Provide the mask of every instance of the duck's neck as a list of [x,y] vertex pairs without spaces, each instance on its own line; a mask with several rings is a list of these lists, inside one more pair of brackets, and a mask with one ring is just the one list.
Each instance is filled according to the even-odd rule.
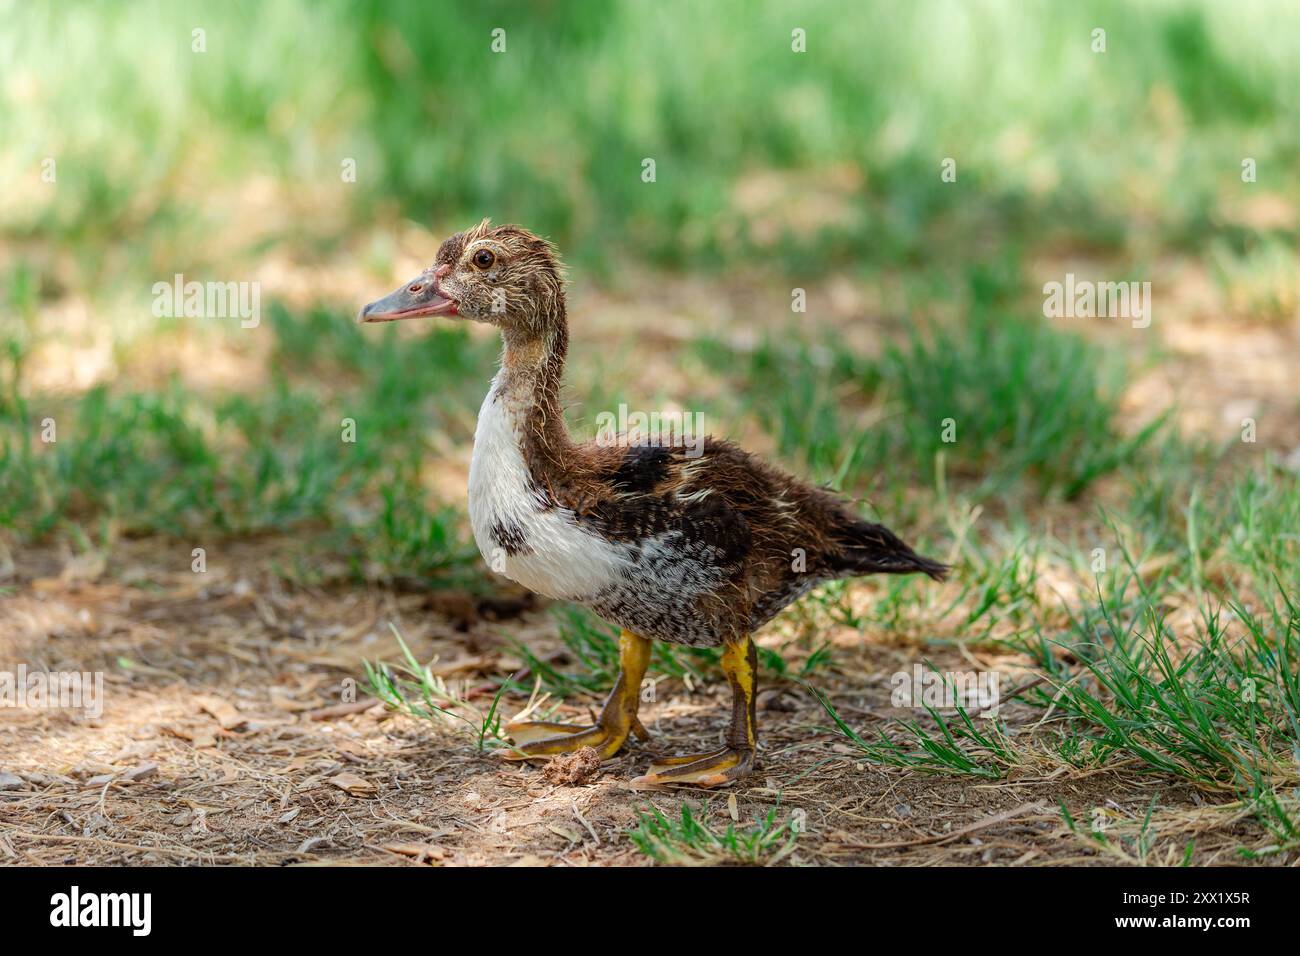
[[569,465],[568,456],[572,443],[564,419],[560,396],[568,343],[567,324],[562,312],[545,335],[537,336],[511,332],[505,333],[502,365],[496,381],[495,400],[503,403],[514,422],[521,450],[535,480],[547,486]]

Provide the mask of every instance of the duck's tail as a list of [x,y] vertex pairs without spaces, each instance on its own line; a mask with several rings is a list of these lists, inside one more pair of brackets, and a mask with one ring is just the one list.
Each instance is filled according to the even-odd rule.
[[949,566],[920,555],[883,525],[857,520],[853,520],[845,526],[839,537],[841,548],[831,559],[831,566],[845,577],[875,573],[902,574],[921,572],[938,581],[943,581],[948,573]]

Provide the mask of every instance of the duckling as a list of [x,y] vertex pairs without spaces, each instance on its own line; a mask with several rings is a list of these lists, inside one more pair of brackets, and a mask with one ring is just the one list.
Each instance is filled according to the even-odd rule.
[[633,785],[688,784],[709,789],[739,780],[753,771],[757,738],[755,712],[756,648],[750,636],[782,609],[822,582],[861,575],[922,573],[942,581],[947,566],[919,555],[886,527],[859,518],[844,499],[792,477],[726,441],[628,438],[577,443],[566,429],[560,395],[568,343],[563,269],[554,245],[515,225],[492,226],[487,219],[443,242],[431,267],[396,291],[364,307],[357,319],[367,323],[441,315],[488,323],[500,329],[504,344],[500,366],[478,414],[468,485],[469,516],[477,546],[490,567],[540,595],[584,605],[620,629],[620,674],[594,726],[516,721],[506,726],[519,759],[541,758],[593,747],[603,760],[615,756],[630,735],[649,738],[638,717],[639,692],[654,641],[721,649],[721,665],[732,692],[731,721],[720,749],[657,759]]

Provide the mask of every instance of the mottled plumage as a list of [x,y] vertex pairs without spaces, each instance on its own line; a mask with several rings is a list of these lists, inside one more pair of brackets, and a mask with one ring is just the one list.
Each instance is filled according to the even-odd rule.
[[[408,286],[367,307],[362,317],[369,321],[424,315],[460,315],[497,325],[505,342],[502,365],[479,412],[469,482],[469,513],[476,542],[490,568],[542,595],[583,604],[638,638],[698,646],[727,646],[731,682],[741,689],[737,707],[749,709],[749,728],[733,729],[733,751],[752,750],[752,652],[747,636],[819,582],[871,573],[923,573],[940,580],[947,568],[914,552],[885,527],[858,518],[845,500],[763,463],[731,443],[709,437],[700,444],[628,440],[574,443],[564,423],[560,395],[568,338],[562,271],[552,245],[515,226],[492,227],[486,221],[443,242],[432,267]],[[620,698],[618,714],[632,707],[620,731],[625,737],[636,708]],[[728,762],[727,779],[750,766],[748,758]],[[645,668],[634,645],[629,645],[631,671]]]
[[470,512],[478,545],[490,566],[542,595],[586,604],[607,620],[645,636],[674,643],[713,646],[747,635],[819,582],[874,572],[943,574],[944,566],[918,556],[886,528],[857,518],[842,500],[759,461],[730,443],[709,437],[696,458],[687,445],[638,444],[627,441],[574,443],[565,428],[559,396],[567,344],[567,327],[558,269],[552,247],[509,226],[489,229],[483,224],[444,243],[436,262],[450,264],[483,241],[521,247],[525,257],[518,277],[505,266],[492,279],[514,299],[541,298],[514,324],[502,324],[506,342],[505,361],[480,411],[469,489]]

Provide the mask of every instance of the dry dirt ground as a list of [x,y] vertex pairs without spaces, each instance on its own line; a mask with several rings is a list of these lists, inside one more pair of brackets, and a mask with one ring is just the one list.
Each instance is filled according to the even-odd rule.
[[[1147,863],[1177,863],[1193,837],[1197,863],[1234,863],[1236,847],[1258,836],[1243,809],[1209,805],[1192,790],[1121,769],[1086,773],[1049,758],[1028,761],[1002,782],[928,776],[864,764],[802,684],[767,682],[759,700],[761,770],[733,794],[634,790],[626,782],[646,767],[651,753],[705,749],[722,731],[727,715],[725,692],[715,683],[691,690],[675,679],[661,680],[642,714],[653,741],[636,745],[580,784],[552,783],[541,769],[478,752],[475,736],[457,720],[439,724],[388,712],[359,686],[354,704],[345,692],[363,658],[395,660],[400,652],[386,622],[395,621],[416,654],[462,696],[487,706],[494,691],[484,678],[521,667],[503,638],[506,631],[564,665],[551,616],[520,601],[486,601],[341,587],[288,589],[272,570],[279,541],[232,542],[204,576],[164,569],[156,541],[125,546],[115,575],[90,575],[50,554],[32,558],[30,586],[3,604],[3,658],[42,667],[106,672],[103,713],[98,719],[51,709],[11,712],[0,727],[0,751],[8,782],[0,796],[0,858],[9,863],[641,865],[649,862],[626,835],[652,805],[673,819],[685,800],[719,832],[732,822],[747,828],[776,808],[776,821],[797,820],[801,831],[786,863],[917,865],[935,863],[1092,863],[1137,861],[1095,849],[1065,826],[1062,801],[1077,821],[1102,820],[1114,835],[1135,833],[1153,797],[1158,797],[1157,835]],[[888,674],[910,667],[918,652],[904,645],[864,644],[848,633],[836,651],[836,670],[814,678],[848,722],[867,732],[892,715]],[[1017,669],[1015,659],[926,649],[935,667]],[[1002,709],[1011,733],[1031,734],[1043,711],[1013,702]],[[582,721],[598,703],[593,697],[560,711]],[[508,717],[526,703],[516,696],[502,705]]]
[[[552,783],[540,769],[484,754],[464,723],[422,721],[389,712],[365,695],[361,661],[399,658],[389,622],[401,629],[416,656],[470,701],[488,707],[495,678],[521,669],[507,634],[569,668],[547,609],[509,594],[491,601],[346,584],[292,585],[279,572],[304,545],[300,537],[229,541],[210,548],[207,574],[191,573],[187,542],[123,539],[106,564],[54,551],[16,553],[0,598],[0,661],[105,674],[104,712],[97,718],[50,710],[6,711],[0,718],[0,863],[646,865],[627,833],[653,805],[674,819],[687,802],[716,830],[749,827],[775,809],[777,823],[797,819],[800,833],[784,864],[1041,864],[1138,862],[1129,839],[1104,850],[1067,827],[1060,805],[1085,826],[1098,820],[1114,838],[1136,835],[1155,796],[1148,863],[1177,864],[1192,841],[1196,864],[1238,863],[1237,847],[1260,844],[1260,829],[1239,803],[1213,803],[1191,789],[1118,764],[1104,772],[1076,770],[1030,743],[1006,781],[934,776],[865,764],[801,683],[765,683],[759,702],[762,766],[750,782],[720,793],[632,790],[626,782],[646,769],[652,753],[707,749],[728,717],[725,687],[663,679],[641,714],[654,739],[632,747],[582,783]],[[1175,336],[1163,336],[1167,361],[1134,381],[1128,397],[1137,417],[1177,400],[1194,427],[1220,438],[1237,428],[1237,398],[1280,408],[1294,397],[1295,328],[1268,327],[1233,336],[1190,307]],[[827,627],[836,648],[833,665],[812,680],[864,736],[891,718],[889,675],[924,657],[939,669],[997,669],[1015,675],[1020,661],[978,647],[918,642]],[[629,297],[607,301],[595,294],[575,311],[606,316],[588,343],[635,334],[674,342],[698,333],[702,321],[724,333],[750,334],[744,292],[675,289],[671,298],[714,304],[694,309],[664,299],[661,286],[652,319]],[[823,301],[844,320],[874,309],[849,285],[829,281]],[[1002,708],[1009,732],[1032,742],[1045,713],[1013,699]],[[669,364],[639,354],[635,380],[676,391]],[[583,720],[600,702],[570,698],[561,713]],[[1300,443],[1300,433],[1270,438],[1283,456]],[[502,701],[506,718],[528,703],[518,695]],[[854,344],[872,347],[872,329],[858,327]],[[779,626],[759,640],[779,644],[786,636]],[[664,313],[692,317],[664,323]]]

